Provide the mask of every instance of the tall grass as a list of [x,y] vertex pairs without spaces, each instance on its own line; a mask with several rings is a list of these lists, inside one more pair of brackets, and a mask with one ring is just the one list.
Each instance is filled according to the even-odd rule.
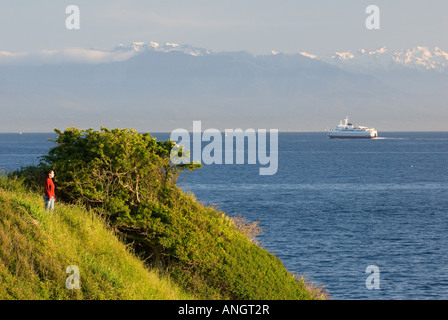
[[[41,196],[27,190],[22,184],[2,176],[0,180],[0,299],[191,299],[196,298],[181,289],[166,275],[161,275],[155,270],[151,270],[124,244],[117,238],[115,232],[98,216],[80,206],[57,203],[54,213],[45,212]],[[69,265],[78,266],[80,273],[80,289],[67,289],[66,280],[69,275],[65,273]]]

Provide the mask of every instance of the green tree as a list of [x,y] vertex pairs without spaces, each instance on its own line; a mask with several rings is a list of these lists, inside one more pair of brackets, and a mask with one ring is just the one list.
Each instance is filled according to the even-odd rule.
[[43,166],[50,167],[55,171],[58,190],[58,196],[67,201],[75,201],[80,200],[92,207],[100,208],[114,219],[132,219],[132,215],[138,212],[142,204],[154,203],[166,196],[169,191],[175,184],[182,171],[187,170],[193,170],[201,166],[197,164],[191,164],[175,165],[170,160],[170,152],[176,144],[171,140],[159,141],[148,133],[141,134],[132,129],[109,129],[102,127],[99,132],[92,129],[82,130],[75,128],[69,128],[64,131],[54,129],[58,135],[55,140],[56,146],[51,149],[47,155],[42,157],[44,162]]

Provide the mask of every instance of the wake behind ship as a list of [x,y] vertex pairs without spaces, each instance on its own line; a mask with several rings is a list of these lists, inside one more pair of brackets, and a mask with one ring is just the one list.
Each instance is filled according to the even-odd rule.
[[338,126],[333,129],[326,130],[329,138],[335,138],[368,138],[366,139],[373,138],[377,138],[379,133],[373,128],[366,127],[364,126],[354,125],[351,123],[349,123],[348,117],[346,117],[343,124],[342,119]]

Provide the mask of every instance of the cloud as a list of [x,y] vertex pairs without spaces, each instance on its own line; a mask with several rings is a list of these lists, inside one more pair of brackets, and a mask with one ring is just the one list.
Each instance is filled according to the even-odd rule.
[[72,63],[94,64],[115,62],[124,61],[134,56],[137,52],[130,50],[126,51],[120,50],[102,50],[94,49],[72,48],[66,48],[68,49],[56,50],[44,50],[36,52],[20,52],[16,53],[8,51],[0,51],[0,65],[36,65],[49,64]]

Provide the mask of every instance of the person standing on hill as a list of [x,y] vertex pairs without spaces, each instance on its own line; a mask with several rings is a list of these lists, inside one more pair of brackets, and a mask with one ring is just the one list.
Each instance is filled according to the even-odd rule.
[[55,186],[53,181],[52,178],[54,178],[54,170],[50,170],[46,173],[48,174],[45,183],[45,193],[44,197],[45,203],[45,210],[48,211],[52,211],[54,210],[55,192]]

